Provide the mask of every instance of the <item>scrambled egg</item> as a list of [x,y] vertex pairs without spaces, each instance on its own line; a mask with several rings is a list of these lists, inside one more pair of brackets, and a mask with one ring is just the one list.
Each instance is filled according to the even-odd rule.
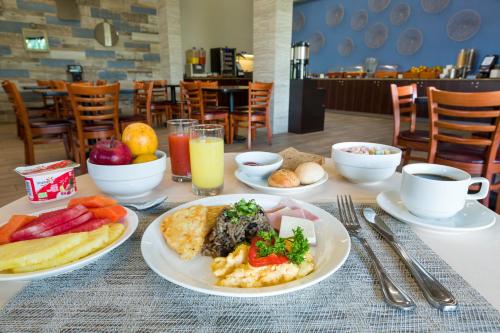
[[314,261],[311,254],[307,253],[305,257],[305,261],[299,265],[288,263],[277,265],[271,265],[259,267],[253,267],[248,262],[248,256],[249,246],[245,244],[240,244],[233,252],[226,257],[219,257],[215,258],[211,265],[211,270],[218,279],[216,285],[221,286],[247,288],[270,286],[277,285],[301,278],[313,271],[314,267]]

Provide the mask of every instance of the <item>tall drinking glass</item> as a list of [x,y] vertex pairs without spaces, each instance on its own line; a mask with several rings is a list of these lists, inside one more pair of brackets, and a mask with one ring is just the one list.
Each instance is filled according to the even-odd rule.
[[203,125],[195,125],[190,127],[190,134],[189,147],[190,155],[193,193],[201,196],[216,195],[222,192],[224,180],[224,140],[223,142],[224,129],[222,125],[208,124]]
[[199,122],[193,119],[176,119],[167,121],[169,131],[168,138],[172,175],[172,180],[179,182],[187,182],[191,181],[191,174],[189,150],[189,128]]

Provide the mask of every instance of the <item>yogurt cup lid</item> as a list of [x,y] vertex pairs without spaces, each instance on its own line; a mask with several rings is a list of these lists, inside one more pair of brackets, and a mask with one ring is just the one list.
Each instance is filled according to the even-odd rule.
[[29,166],[19,167],[14,171],[23,176],[27,176],[44,174],[49,173],[56,171],[61,171],[67,169],[72,169],[80,166],[79,164],[74,162],[70,160],[59,160],[61,161],[51,162]]

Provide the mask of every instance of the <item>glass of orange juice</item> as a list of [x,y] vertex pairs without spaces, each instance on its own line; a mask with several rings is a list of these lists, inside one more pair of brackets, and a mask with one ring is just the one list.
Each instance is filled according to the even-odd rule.
[[224,140],[223,142],[224,129],[222,125],[210,124],[202,124],[189,127],[190,135],[189,145],[192,185],[193,193],[200,196],[217,195],[221,193],[223,189],[224,179]]

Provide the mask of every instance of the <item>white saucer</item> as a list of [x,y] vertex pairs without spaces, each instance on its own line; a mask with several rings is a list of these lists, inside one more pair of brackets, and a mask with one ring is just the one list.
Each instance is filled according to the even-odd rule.
[[253,177],[248,175],[237,169],[235,172],[235,177],[241,182],[259,191],[267,194],[280,195],[284,196],[300,194],[314,189],[323,184],[328,180],[328,172],[325,171],[325,173],[323,177],[315,183],[308,185],[303,185],[295,187],[287,188],[270,187],[268,184],[267,178]]
[[454,216],[446,219],[426,219],[418,217],[410,213],[407,208],[403,204],[398,191],[387,191],[379,194],[376,199],[378,205],[385,211],[392,216],[407,223],[423,228],[436,231],[447,232],[465,232],[481,230],[488,228],[494,225],[496,220],[496,213],[474,200],[467,201],[464,208]]

